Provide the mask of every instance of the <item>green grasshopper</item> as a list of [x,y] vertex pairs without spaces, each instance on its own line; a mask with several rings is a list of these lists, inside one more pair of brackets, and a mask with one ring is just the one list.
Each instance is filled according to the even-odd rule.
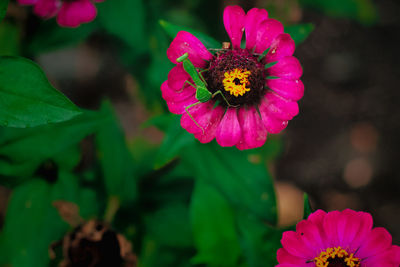
[[177,58],[176,62],[182,62],[184,70],[186,71],[193,80],[194,84],[187,80],[184,82],[183,87],[184,89],[185,84],[188,84],[196,89],[195,98],[199,101],[186,107],[185,110],[186,112],[199,128],[201,128],[204,134],[204,129],[196,122],[190,113],[189,109],[201,103],[207,102],[213,98],[217,95],[220,94],[229,107],[235,107],[229,103],[221,91],[221,90],[216,91],[215,93],[211,93],[207,88],[207,83],[201,73],[197,71],[197,70],[193,64],[188,58],[188,52]]

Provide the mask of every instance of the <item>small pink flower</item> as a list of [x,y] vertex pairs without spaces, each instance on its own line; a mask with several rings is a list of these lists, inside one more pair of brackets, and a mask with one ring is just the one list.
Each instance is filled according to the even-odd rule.
[[400,247],[392,244],[392,238],[388,231],[381,227],[372,228],[373,221],[371,215],[365,212],[358,212],[348,209],[341,212],[335,211],[326,213],[320,209],[310,215],[307,219],[298,223],[296,227],[296,232],[292,231],[284,232],[281,242],[283,247],[278,250],[277,255],[278,267],[311,267],[315,266],[360,267],[399,267],[400,261]]
[[[268,133],[278,133],[284,129],[292,118],[298,114],[298,106],[297,101],[303,96],[304,86],[300,79],[302,72],[302,68],[299,62],[293,55],[295,48],[294,42],[290,36],[284,33],[283,25],[279,21],[269,18],[266,10],[253,8],[246,14],[240,6],[227,6],[224,11],[223,20],[233,48],[221,49],[214,55],[194,36],[190,32],[180,31],[172,42],[167,51],[168,58],[176,65],[170,72],[167,80],[161,86],[162,95],[166,102],[171,113],[182,114],[181,123],[182,127],[192,134],[202,143],[210,142],[215,138],[220,146],[235,146],[239,149],[249,149],[259,147],[265,143]],[[196,68],[201,70],[207,84],[207,88],[212,94],[220,90],[227,101],[218,94],[209,101],[192,107],[188,110],[193,119],[186,113],[185,108],[197,102],[195,97],[196,89],[189,85],[184,81],[194,82],[176,59],[186,53]],[[245,49],[241,48],[243,31],[247,40]],[[269,48],[265,56],[259,61],[259,57]]]
[[60,26],[69,27],[78,27],[80,24],[89,22],[93,20],[96,16],[97,12],[94,2],[101,2],[104,0],[17,0],[20,4],[25,5],[34,5],[33,10],[35,14],[39,16],[47,19],[52,17],[57,16],[57,21]]

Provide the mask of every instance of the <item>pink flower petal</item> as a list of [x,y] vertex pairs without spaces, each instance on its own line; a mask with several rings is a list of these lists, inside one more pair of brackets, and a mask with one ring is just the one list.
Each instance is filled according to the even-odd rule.
[[309,221],[316,225],[319,230],[320,236],[321,236],[321,240],[323,243],[323,247],[326,248],[328,247],[327,243],[327,239],[324,228],[323,227],[323,222],[327,214],[325,211],[321,210],[316,210],[316,211],[309,215],[309,216],[307,219],[307,221]]
[[330,247],[335,247],[340,246],[337,227],[338,229],[338,223],[340,219],[340,212],[338,211],[330,211],[325,217],[323,223],[324,233],[325,231],[327,244]]
[[274,101],[278,103],[276,103],[269,101],[269,97],[273,100],[277,98],[269,95],[273,93],[267,93],[261,102],[259,109],[262,119],[264,125],[268,132],[275,134],[279,133],[286,127],[288,123],[288,119],[281,119],[284,118],[289,118],[293,117],[296,113],[296,109],[293,104],[288,105],[288,109],[286,111],[285,105],[278,105],[280,101]]
[[267,69],[268,73],[268,75],[272,76],[276,76],[282,78],[293,80],[295,80],[301,77],[303,71],[298,59],[292,56],[288,56],[281,59],[274,65]]
[[62,6],[57,16],[57,21],[60,26],[69,27],[78,27],[80,24],[89,22],[93,20],[97,15],[97,11],[95,5],[89,0],[78,0],[80,1],[68,2],[63,2]]
[[228,108],[217,129],[216,134],[216,140],[218,144],[224,147],[227,147],[236,145],[239,141],[241,137],[241,130],[237,116],[237,110],[234,108]]
[[292,56],[295,50],[295,43],[289,34],[283,33],[281,34],[280,34],[273,40],[271,44],[270,49],[264,59],[266,63],[274,62],[284,57],[288,56]]
[[397,264],[398,265],[400,265],[400,247],[396,245],[392,245],[391,250],[393,257],[393,262]]
[[186,107],[198,102],[195,98],[194,95],[193,97],[187,98],[181,101],[168,101],[166,102],[169,110],[171,113],[178,114],[182,114],[186,113]]
[[189,75],[183,68],[182,64],[178,64],[172,68],[168,75],[168,85],[172,90],[179,91],[183,89],[183,86],[186,80],[187,80],[193,84],[193,82]]
[[195,97],[195,89],[186,88],[180,93],[177,91],[173,90],[168,87],[168,84],[166,80],[161,86],[161,90],[163,98],[166,100],[168,108],[171,113],[178,114],[182,114],[186,112],[185,108],[190,105],[197,102],[196,98]]
[[[287,252],[284,248],[280,248],[277,252],[277,259],[278,263],[285,264],[291,264],[294,266],[307,266],[306,261],[304,258],[300,258],[293,255]],[[282,265],[277,265],[280,266]]]
[[312,265],[306,265],[308,264],[304,265],[290,264],[283,263],[285,264],[279,264],[275,266],[278,267],[297,267],[301,266],[299,267],[307,266],[312,267]]
[[390,248],[374,256],[363,259],[363,266],[384,267],[398,267],[400,264],[400,247],[393,245]]
[[363,224],[364,216],[363,217],[364,212],[358,212],[348,209],[341,212],[337,227],[338,233],[339,242],[342,247],[349,248],[350,252],[355,252],[358,248],[352,248],[351,245],[353,241],[357,236],[358,232]]
[[317,225],[322,225],[325,217],[328,214],[324,211],[319,209],[312,213],[311,213],[307,219],[307,220],[311,221]]
[[305,220],[301,220],[296,226],[296,232],[301,235],[300,236],[300,237],[309,250],[313,253],[314,257],[318,256],[320,252],[324,249],[325,249],[324,244],[319,227],[314,223],[311,221]]
[[240,108],[238,115],[239,123],[241,127],[242,134],[241,139],[236,146],[240,150],[256,148],[261,146],[265,143],[267,136],[267,132],[258,113],[254,107],[247,108],[249,109],[244,108]]
[[256,35],[257,36],[256,41],[254,52],[257,53],[262,53],[268,48],[269,48],[272,42],[279,34],[283,33],[284,29],[282,23],[274,19],[266,19],[260,23]]
[[[211,115],[213,111],[213,104],[209,102],[203,103],[198,104],[192,107],[188,110],[193,119],[185,112],[182,117],[181,120],[181,126],[185,129],[190,133],[195,134],[199,133],[203,134],[203,130],[205,134],[205,127],[209,121]],[[195,124],[197,123],[198,125]]]
[[225,28],[231,40],[233,48],[240,48],[241,41],[244,29],[244,26],[246,17],[245,13],[241,7],[239,6],[227,6],[224,11],[223,16],[223,20]]
[[56,15],[59,10],[61,6],[61,2],[58,0],[38,0],[33,9],[33,12],[37,15],[44,18],[50,18]]
[[385,229],[381,227],[379,227],[372,229],[372,230],[361,245],[359,249],[355,254],[355,256],[362,259],[376,255],[391,247],[392,243],[392,238],[389,232]]
[[298,114],[299,110],[297,102],[287,100],[272,92],[267,92],[261,103],[259,108],[263,115],[271,116],[277,119],[280,119],[286,121],[291,119]]
[[356,235],[349,246],[350,251],[356,251],[364,241],[371,231],[372,230],[373,222],[372,216],[368,213],[364,212],[359,212],[358,214],[360,222],[360,225]]
[[260,112],[264,126],[269,133],[276,134],[280,133],[281,131],[287,127],[288,121],[282,120],[269,115],[267,111],[266,113],[266,109],[260,109]]
[[202,126],[204,131],[199,132],[194,134],[195,138],[196,138],[202,143],[207,143],[211,141],[215,138],[217,129],[220,123],[222,116],[224,115],[225,109],[219,106],[217,106],[211,111],[213,112],[207,112],[204,117],[203,115],[201,118],[198,122],[198,124]]
[[309,250],[309,249],[306,245],[301,238],[301,235],[293,231],[285,231],[282,236],[281,243],[284,249],[289,253],[299,258],[301,258],[307,261],[313,259],[315,256],[313,252]]
[[304,85],[301,80],[297,80],[277,79],[267,79],[266,83],[267,87],[268,87],[281,96],[287,99],[296,101],[302,98],[304,94]]
[[212,55],[207,49],[195,36],[188,32],[184,31],[180,31],[176,36],[172,42],[167,50],[167,57],[172,63],[177,64],[176,59],[183,55],[183,54],[188,53],[190,61],[192,62],[194,66],[201,68],[205,67],[208,61],[212,59]]
[[195,96],[196,90],[195,88],[191,86],[187,86],[181,90],[177,91],[170,88],[167,81],[165,81],[161,86],[162,97],[167,101],[170,101],[179,102],[190,97]]
[[251,50],[256,46],[257,37],[259,29],[261,22],[265,21],[268,17],[268,12],[264,9],[253,8],[247,12],[245,21],[245,25],[246,45],[246,49]]

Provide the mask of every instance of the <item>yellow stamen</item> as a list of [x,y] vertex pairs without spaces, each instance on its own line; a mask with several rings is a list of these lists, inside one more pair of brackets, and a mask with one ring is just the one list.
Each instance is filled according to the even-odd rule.
[[339,246],[339,247],[328,248],[324,251],[322,251],[318,257],[314,258],[315,265],[318,267],[329,267],[329,264],[330,260],[334,259],[337,257],[338,259],[342,259],[346,266],[351,267],[360,267],[360,260],[359,258],[355,258],[353,253],[350,254]]
[[224,89],[229,92],[230,92],[230,94],[236,96],[234,97],[242,96],[248,91],[250,91],[248,78],[250,76],[251,72],[246,69],[242,70],[242,69],[235,68],[234,70],[228,71],[224,73],[225,78],[223,80]]

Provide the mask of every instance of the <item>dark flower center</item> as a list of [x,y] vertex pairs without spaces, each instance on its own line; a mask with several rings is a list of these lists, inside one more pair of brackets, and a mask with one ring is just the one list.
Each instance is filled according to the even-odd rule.
[[204,77],[207,83],[208,89],[212,94],[219,91],[224,95],[225,99],[219,94],[216,95],[215,99],[219,100],[221,105],[226,106],[258,105],[265,94],[266,90],[265,83],[264,65],[257,60],[258,56],[252,55],[247,50],[240,49],[236,50],[228,50],[224,52],[218,52],[211,61],[209,67],[208,71],[204,73]]
[[334,259],[329,259],[328,262],[328,266],[331,267],[346,267],[350,266],[346,264],[343,258],[336,258]]

